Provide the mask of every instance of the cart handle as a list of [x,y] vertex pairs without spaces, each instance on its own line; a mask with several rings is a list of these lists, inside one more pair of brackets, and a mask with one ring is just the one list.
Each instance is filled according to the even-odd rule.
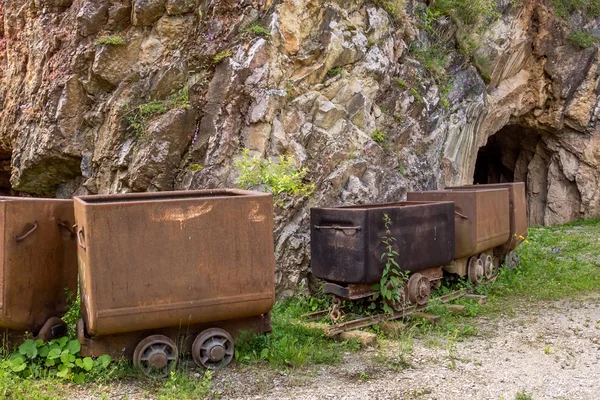
[[16,242],[20,242],[22,241],[35,231],[38,227],[38,222],[36,221],[34,221],[33,226],[29,231],[24,234],[20,236],[16,236]]
[[77,237],[78,245],[84,250],[86,250],[85,242],[84,231],[83,227],[79,227],[77,231]]
[[62,221],[58,219],[56,221],[58,226],[65,229],[66,230],[72,235],[70,236],[75,236],[75,234],[74,229],[76,225],[71,226],[65,222]]
[[464,219],[469,219],[469,217],[456,211],[454,211],[455,214]]

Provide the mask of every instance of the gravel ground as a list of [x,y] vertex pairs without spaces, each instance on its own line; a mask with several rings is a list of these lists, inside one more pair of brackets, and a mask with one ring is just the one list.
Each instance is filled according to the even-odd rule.
[[309,367],[284,373],[264,368],[232,368],[214,375],[213,396],[228,399],[509,399],[600,399],[600,294],[577,300],[520,305],[498,317],[477,319],[477,334],[462,341],[425,339],[414,340],[412,354],[406,358],[412,367],[404,369],[394,369],[384,360],[394,358],[399,352],[399,341],[382,341],[378,349],[368,348],[357,353],[347,354],[342,365],[330,367]]

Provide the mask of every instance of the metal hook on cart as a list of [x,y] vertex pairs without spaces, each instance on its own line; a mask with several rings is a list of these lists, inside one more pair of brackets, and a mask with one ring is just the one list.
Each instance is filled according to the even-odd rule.
[[36,221],[34,221],[33,226],[29,231],[24,234],[20,236],[16,236],[16,241],[19,242],[23,241],[26,238],[35,231],[38,227],[38,222]]

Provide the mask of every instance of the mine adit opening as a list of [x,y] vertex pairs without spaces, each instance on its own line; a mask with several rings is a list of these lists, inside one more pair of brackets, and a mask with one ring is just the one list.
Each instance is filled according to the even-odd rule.
[[542,139],[542,134],[535,130],[515,125],[508,125],[487,139],[487,143],[479,149],[477,157],[473,179],[474,184],[516,182],[520,181],[526,183],[527,204],[528,208],[527,212],[529,225],[535,225],[544,224],[544,215],[546,211],[548,186],[548,170],[551,155]]

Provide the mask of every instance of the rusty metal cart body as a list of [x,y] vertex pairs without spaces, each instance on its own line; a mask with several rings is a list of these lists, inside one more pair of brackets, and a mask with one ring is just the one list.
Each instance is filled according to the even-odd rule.
[[353,300],[373,295],[372,285],[381,280],[384,267],[381,256],[386,249],[381,237],[386,234],[384,215],[389,216],[391,223],[390,230],[399,254],[398,262],[402,270],[410,272],[410,277],[405,289],[404,296],[412,303],[423,304],[427,302],[431,283],[439,281],[442,277],[441,266],[450,263],[454,257],[454,204],[450,202],[402,202],[394,203],[311,209],[311,270],[315,276],[325,280],[324,292],[344,299]]
[[443,268],[449,272],[468,277],[472,283],[479,283],[485,278],[492,278],[495,266],[493,257],[494,249],[505,244],[510,238],[509,190],[505,188],[486,189],[480,188],[474,188],[470,190],[454,190],[415,192],[410,192],[406,195],[409,201],[453,201],[455,206],[455,260]]
[[76,242],[72,227],[74,221],[72,201],[68,200],[26,198],[18,197],[0,197],[0,243],[2,243],[2,253],[0,261],[0,327],[5,337],[4,343],[12,346],[22,340],[25,331],[40,339],[47,340],[66,334],[66,325],[60,319],[68,309],[69,293],[76,294],[77,276]]
[[507,257],[512,258],[513,262],[516,255],[510,253],[522,242],[526,239],[528,231],[527,212],[527,204],[525,186],[525,182],[510,182],[508,183],[487,184],[475,185],[470,185],[447,187],[446,190],[462,190],[485,189],[505,188],[509,190],[509,205],[510,235],[509,240],[501,246],[496,247],[494,255],[498,258],[500,264],[503,264]]
[[259,333],[270,331],[269,313],[274,303],[273,205],[270,194],[229,189],[75,197],[82,316],[78,329],[83,355],[95,356],[105,353],[133,358],[134,364],[149,376],[166,376],[177,362],[179,351],[190,351],[196,363],[209,368],[226,365],[233,359],[233,338],[241,330],[252,330]]

